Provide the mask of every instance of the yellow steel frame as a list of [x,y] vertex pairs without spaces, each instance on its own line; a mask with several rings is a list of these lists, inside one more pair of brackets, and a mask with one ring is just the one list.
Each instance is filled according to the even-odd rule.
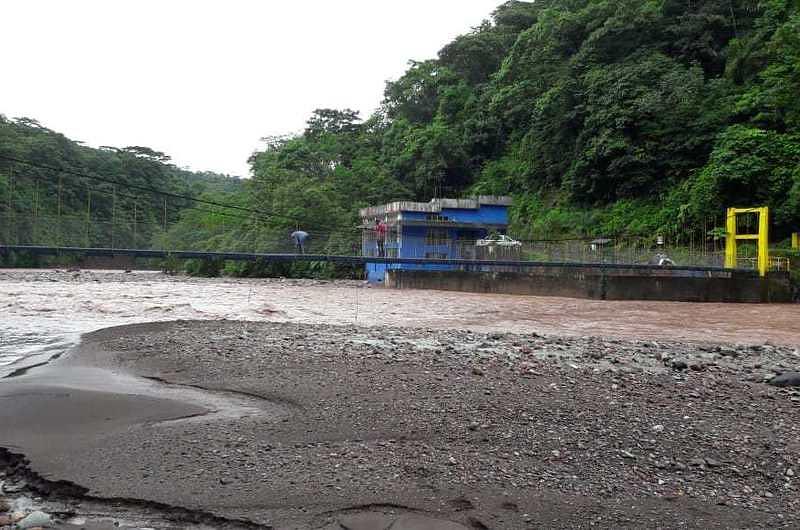
[[[761,277],[766,276],[769,266],[769,207],[762,207],[760,208],[729,208],[727,212],[726,257],[725,264],[727,268],[736,268],[737,264],[738,250],[738,241],[745,240],[753,240],[757,241],[758,254],[757,257],[757,268]],[[743,214],[752,214],[754,213],[758,215],[758,225],[759,229],[757,234],[737,234],[737,216]]]

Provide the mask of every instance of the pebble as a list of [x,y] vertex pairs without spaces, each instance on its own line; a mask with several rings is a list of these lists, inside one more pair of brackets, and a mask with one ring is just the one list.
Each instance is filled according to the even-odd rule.
[[686,361],[682,360],[673,360],[671,363],[671,367],[675,370],[682,371],[686,370],[688,368],[688,364]]
[[7,493],[18,493],[24,490],[28,486],[23,480],[14,484],[3,484],[3,491]]

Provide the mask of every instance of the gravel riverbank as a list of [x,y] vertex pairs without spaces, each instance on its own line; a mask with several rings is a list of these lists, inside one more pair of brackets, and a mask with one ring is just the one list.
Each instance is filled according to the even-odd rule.
[[[213,517],[202,523],[215,527],[243,525],[270,528],[476,528],[480,529],[665,527],[716,528],[798,527],[799,500],[795,472],[800,473],[800,394],[792,388],[777,388],[764,383],[777,373],[798,369],[800,354],[795,347],[582,338],[429,329],[276,323],[186,321],[115,328],[87,335],[79,352],[0,386],[4,426],[39,412],[31,394],[54,394],[43,374],[91,367],[145,379],[163,391],[196,390],[248,399],[246,413],[223,415],[210,404],[175,409],[182,398],[171,394],[168,406],[153,400],[103,413],[114,393],[97,394],[91,407],[70,400],[81,393],[62,392],[60,407],[83,406],[83,416],[98,416],[71,438],[57,418],[29,430],[5,429],[0,443],[28,456],[27,472],[81,487],[75,506],[105,499],[135,500],[154,512],[176,510]],[[45,449],[35,441],[59,433],[59,442]]]

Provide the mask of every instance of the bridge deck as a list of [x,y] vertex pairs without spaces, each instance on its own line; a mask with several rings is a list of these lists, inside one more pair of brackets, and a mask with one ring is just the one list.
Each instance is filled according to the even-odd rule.
[[[496,267],[513,267],[521,269],[540,268],[575,268],[613,270],[665,271],[666,269],[657,265],[596,263],[499,260],[434,259],[391,257],[379,257],[343,255],[276,253],[215,252],[142,249],[126,249],[5,245],[0,245],[0,254],[12,252],[21,252],[39,256],[55,256],[68,255],[112,257],[117,256],[126,256],[136,258],[164,259],[170,257],[180,259],[201,259],[243,261],[285,262],[300,261],[326,262],[355,265],[376,264],[441,265],[453,265],[467,268],[487,266]],[[717,267],[683,266],[670,266],[668,270],[676,272],[732,272],[735,270]],[[753,271],[736,269],[736,273],[744,273]]]

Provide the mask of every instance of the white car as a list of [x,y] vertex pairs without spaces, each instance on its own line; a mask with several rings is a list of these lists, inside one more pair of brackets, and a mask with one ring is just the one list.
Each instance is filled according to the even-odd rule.
[[481,247],[486,246],[517,247],[521,247],[522,243],[511,238],[505,235],[500,235],[495,238],[491,239],[482,239],[477,241],[475,245]]

